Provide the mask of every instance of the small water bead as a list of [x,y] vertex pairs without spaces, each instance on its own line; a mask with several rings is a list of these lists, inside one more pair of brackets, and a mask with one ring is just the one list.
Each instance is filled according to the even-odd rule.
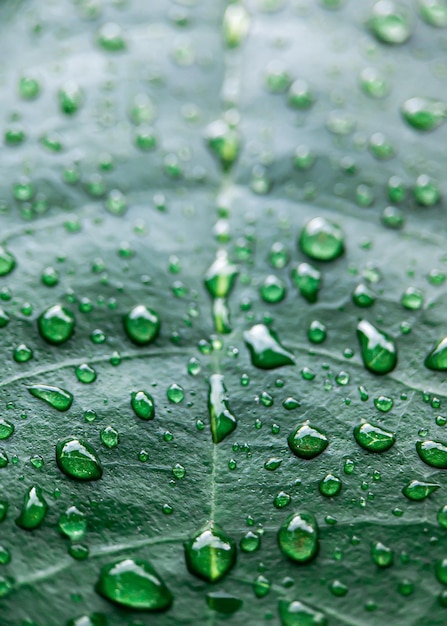
[[279,600],[279,613],[281,624],[281,626],[327,626],[328,622],[325,615],[320,611],[305,603],[297,600],[290,602],[287,600]]
[[426,23],[432,26],[440,28],[447,28],[447,4],[446,0],[419,0],[418,2],[419,14]]
[[109,425],[101,430],[100,435],[101,442],[108,448],[112,449],[118,446],[119,442],[119,432],[113,427]]
[[443,469],[447,469],[447,444],[441,441],[426,440],[416,442],[416,449],[419,456],[423,462],[432,467]]
[[374,292],[370,288],[370,287],[362,283],[357,285],[352,294],[352,300],[355,305],[361,308],[369,308],[374,304],[376,300],[376,296]]
[[148,152],[154,150],[157,146],[157,138],[154,131],[151,127],[139,127],[135,134],[134,140],[136,147],[140,150],[144,152]]
[[317,320],[313,320],[310,324],[308,328],[307,334],[308,338],[312,343],[317,344],[324,342],[327,336],[327,329],[325,325]]
[[259,534],[253,531],[249,530],[240,541],[240,548],[243,552],[250,553],[256,552],[260,548],[261,544],[261,539]]
[[238,267],[229,261],[226,251],[222,250],[218,252],[215,260],[206,272],[204,280],[205,286],[212,298],[227,298],[234,286],[238,275]]
[[183,402],[185,395],[184,390],[178,383],[173,383],[168,386],[167,392],[167,397],[169,401],[175,404],[179,404],[179,403]]
[[227,47],[232,48],[238,47],[245,39],[249,31],[251,20],[250,15],[247,10],[243,5],[235,4],[230,4],[226,9],[224,14],[222,30],[223,39]]
[[107,52],[120,52],[126,48],[126,43],[120,24],[109,22],[101,26],[97,34],[96,39],[97,42],[100,47]]
[[403,201],[406,194],[406,190],[404,182],[397,176],[393,176],[388,180],[387,187],[387,192],[389,200],[394,203],[398,203]]
[[376,132],[371,135],[369,142],[368,147],[372,155],[378,160],[387,160],[392,159],[395,155],[395,151],[394,147],[390,141],[387,136],[380,132]]
[[405,221],[403,212],[400,208],[392,206],[388,206],[383,209],[381,216],[381,220],[383,225],[388,228],[396,230],[403,228]]
[[420,501],[424,500],[434,492],[441,487],[439,484],[426,482],[417,480],[412,480],[403,488],[402,493],[409,499],[415,501]]
[[340,227],[336,224],[322,217],[317,217],[312,219],[302,228],[299,239],[299,245],[303,253],[313,259],[320,261],[333,261],[344,253],[344,235]]
[[22,176],[17,182],[13,183],[12,188],[13,197],[18,201],[23,202],[27,202],[32,200],[35,194],[35,189],[34,185],[28,177]]
[[293,354],[284,348],[280,342],[276,333],[264,324],[256,324],[251,329],[244,332],[244,340],[249,350],[252,364],[261,369],[272,369],[286,365],[293,365],[295,361]]
[[78,365],[75,369],[76,376],[79,382],[86,384],[90,384],[94,382],[97,376],[96,372],[93,367],[85,363]]
[[34,77],[30,75],[24,75],[19,79],[18,89],[20,97],[24,100],[33,100],[37,98],[40,94],[41,88],[39,81]]
[[307,422],[297,427],[288,437],[288,443],[291,450],[296,456],[305,459],[312,459],[319,455],[326,449],[329,444],[329,441],[326,435],[320,430],[312,426]]
[[205,133],[205,140],[208,147],[221,166],[224,172],[228,171],[237,159],[241,148],[241,140],[239,132],[233,127],[223,120],[216,120],[207,126]]
[[73,541],[78,541],[84,537],[87,529],[87,520],[85,514],[79,510],[76,506],[71,506],[59,515],[58,523],[59,531]]
[[315,374],[313,370],[312,370],[308,367],[303,367],[301,370],[301,375],[303,379],[303,380],[310,381],[314,380],[316,375]]
[[342,597],[346,596],[349,590],[349,588],[345,584],[338,580],[334,580],[331,584],[330,582],[329,588],[330,592],[336,597]]
[[387,333],[380,331],[369,322],[363,319],[357,326],[357,335],[360,345],[363,362],[366,368],[373,373],[381,375],[391,372],[397,364],[397,349],[395,343]]
[[314,516],[308,512],[298,512],[289,516],[282,525],[278,532],[278,543],[283,554],[292,560],[299,563],[305,563],[312,560],[316,556],[319,547],[317,523]]
[[299,110],[308,110],[314,103],[314,96],[310,86],[307,81],[300,79],[293,81],[288,92],[288,104],[293,108]]
[[317,301],[319,292],[321,288],[322,280],[321,272],[316,268],[309,264],[305,263],[301,263],[292,268],[292,280],[302,296],[310,303],[314,303]]
[[401,299],[401,303],[403,307],[409,310],[419,310],[423,307],[424,303],[424,298],[423,293],[420,289],[413,287],[408,287],[402,295]]
[[110,357],[109,361],[111,365],[115,367],[121,364],[121,356],[119,352],[115,351],[114,351]]
[[280,491],[275,497],[273,501],[275,508],[280,509],[284,508],[290,504],[292,499],[290,495],[284,491]]
[[380,0],[374,5],[369,22],[370,29],[375,37],[380,41],[388,44],[399,45],[404,43],[408,40],[412,33],[412,25],[409,11],[405,6],[400,3],[393,0]]
[[265,74],[265,85],[268,91],[275,94],[283,93],[288,90],[291,83],[291,78],[286,68],[279,61],[273,60],[267,66]]
[[144,420],[153,420],[155,413],[155,407],[154,400],[151,394],[147,392],[140,390],[141,391],[132,392],[131,397],[131,405],[136,415],[140,418]]
[[41,469],[44,465],[44,460],[42,456],[36,454],[30,457],[30,462],[32,466],[36,469]]
[[371,67],[367,67],[360,73],[360,86],[362,90],[366,95],[377,99],[381,99],[386,97],[391,89],[388,81],[378,69]]
[[127,558],[102,567],[95,590],[108,601],[123,607],[131,609],[150,611],[164,611],[172,605],[173,597],[168,588],[149,562],[141,559],[135,560]]
[[385,396],[381,395],[374,399],[374,404],[376,408],[380,411],[385,413],[390,411],[393,407],[394,406],[394,402],[392,398]]
[[441,195],[439,187],[437,182],[427,175],[423,174],[418,177],[413,188],[413,194],[416,201],[419,205],[426,207],[430,207],[435,205],[439,202]]
[[104,332],[100,329],[94,329],[90,335],[90,339],[93,343],[97,345],[105,343],[105,342],[107,338]]
[[354,428],[354,436],[356,441],[361,447],[370,452],[379,453],[389,450],[394,444],[396,440],[395,435],[393,432],[380,428],[382,427],[375,426],[367,422],[363,423],[364,424],[359,425]]
[[274,398],[268,392],[264,391],[260,394],[259,398],[259,402],[264,406],[269,407],[273,406],[274,402]]
[[141,462],[147,462],[149,459],[149,453],[147,450],[143,449],[139,451],[138,456],[138,460]]
[[56,345],[66,342],[73,334],[75,326],[75,319],[73,313],[59,303],[46,309],[38,318],[38,328],[41,336],[49,343]]
[[41,280],[42,284],[48,287],[52,287],[56,286],[59,282],[59,272],[52,267],[46,267],[42,272],[41,276]]
[[278,277],[274,275],[268,275],[261,284],[260,289],[260,295],[263,300],[268,303],[276,303],[280,302],[285,299],[286,293],[286,285],[284,281]]
[[91,444],[84,440],[72,437],[68,437],[58,441],[56,447],[56,458],[57,464],[60,470],[69,477],[77,480],[84,481],[97,480],[101,478],[102,474],[102,466],[96,452]]
[[220,526],[213,522],[209,522],[188,541],[184,543],[186,565],[191,573],[208,582],[214,583],[222,579],[232,568],[236,561],[236,546],[234,541],[229,537],[226,534]]
[[59,106],[62,112],[68,115],[72,115],[76,113],[82,105],[83,99],[83,92],[77,83],[73,81],[66,82],[63,87],[58,91]]
[[15,267],[16,263],[15,257],[3,246],[0,245],[0,276],[5,276],[12,272]]
[[261,574],[259,574],[256,578],[253,583],[253,592],[257,598],[262,598],[266,596],[270,591],[271,587],[271,583],[266,577]]
[[127,199],[125,195],[121,191],[117,189],[112,189],[109,193],[105,201],[105,207],[109,213],[117,216],[121,216],[125,214],[127,210],[128,206]]
[[4,141],[6,145],[11,146],[16,146],[20,145],[24,141],[26,137],[24,129],[22,125],[17,123],[12,123],[5,129],[4,134]]
[[320,481],[319,486],[319,490],[322,495],[328,497],[332,497],[337,495],[340,491],[342,487],[342,483],[340,479],[336,476],[330,473],[329,473]]
[[437,580],[442,584],[447,585],[447,558],[444,558],[444,559],[437,561],[435,567],[435,571]]
[[285,267],[289,262],[290,258],[290,253],[288,249],[285,245],[280,242],[275,242],[271,247],[268,256],[268,260],[271,266],[276,269],[281,269]]
[[332,110],[329,114],[326,120],[326,127],[332,134],[341,136],[345,136],[353,133],[356,127],[357,122],[355,118],[348,112],[344,110]]
[[18,363],[25,363],[32,359],[34,353],[32,349],[27,345],[22,343],[15,347],[13,352],[13,356],[14,360]]
[[286,410],[290,411],[300,407],[301,403],[296,399],[292,397],[289,397],[285,398],[282,404],[282,405]]
[[447,115],[447,104],[441,101],[425,97],[416,97],[408,99],[404,102],[401,108],[401,113],[405,121],[412,127],[421,131],[430,131],[435,129],[443,123]]
[[3,418],[0,418],[0,440],[4,440],[9,438],[14,432],[15,428],[13,424]]
[[427,276],[427,279],[430,284],[434,286],[438,286],[442,285],[445,281],[447,276],[445,272],[439,269],[435,268],[434,268],[432,269],[431,269]]
[[184,467],[180,463],[176,463],[172,470],[172,472],[175,478],[179,479],[183,479],[186,475],[186,471]]
[[393,564],[394,560],[394,552],[387,546],[380,542],[374,542],[371,547],[371,556],[373,561],[377,566],[381,568],[385,568],[389,567]]
[[140,304],[133,307],[125,316],[123,322],[125,331],[130,340],[139,345],[145,345],[149,344],[155,340],[159,333],[160,327],[160,319],[158,313],[144,305]]
[[371,187],[365,184],[359,184],[356,189],[356,201],[359,207],[367,207],[371,206],[374,202],[374,193]]
[[39,486],[33,486],[28,489],[24,498],[24,503],[20,515],[15,521],[18,526],[26,530],[33,530],[39,527],[44,520],[48,509],[48,505]]
[[349,373],[344,371],[340,371],[335,378],[336,385],[345,386],[350,383],[350,375]]
[[264,468],[268,471],[274,471],[279,468],[282,462],[282,458],[271,457],[271,458],[267,460],[264,464]]

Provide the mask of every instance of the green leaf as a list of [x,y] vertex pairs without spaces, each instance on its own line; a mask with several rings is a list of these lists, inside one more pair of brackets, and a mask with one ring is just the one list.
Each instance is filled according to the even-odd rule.
[[363,3],[338,0],[250,0],[232,3],[204,0],[66,0],[47,2],[12,0],[1,5],[3,168],[0,184],[0,353],[2,357],[0,444],[0,624],[11,626],[168,626],[221,623],[290,626],[443,626],[446,622],[447,437],[445,355],[447,286],[446,249],[445,1]]

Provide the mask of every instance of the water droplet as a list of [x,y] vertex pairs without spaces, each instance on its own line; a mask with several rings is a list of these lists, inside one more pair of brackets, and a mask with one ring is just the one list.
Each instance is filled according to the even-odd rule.
[[234,48],[239,46],[243,42],[247,35],[249,30],[251,21],[250,16],[246,9],[243,5],[235,4],[231,4],[227,8],[224,14],[223,23],[223,37],[225,45],[230,48]]
[[274,275],[268,275],[261,284],[260,289],[260,295],[263,300],[268,303],[276,303],[281,302],[285,298],[286,294],[286,286],[284,281],[278,277]]
[[363,362],[366,368],[373,373],[381,375],[389,373],[396,367],[397,361],[397,349],[395,344],[391,337],[384,332],[379,330],[366,320],[362,320],[357,327],[357,335],[360,345]]
[[0,276],[4,276],[9,274],[15,268],[16,262],[14,257],[4,246],[0,246]]
[[186,564],[190,572],[208,582],[216,582],[223,578],[235,564],[236,560],[236,547],[234,541],[226,535],[222,528],[213,522],[210,522],[188,541],[184,544]]
[[249,530],[240,541],[240,547],[242,551],[248,553],[252,553],[259,550],[261,543],[261,539],[258,533],[253,531]]
[[374,563],[381,568],[385,568],[389,567],[393,564],[394,558],[394,554],[391,549],[380,542],[374,542],[371,547],[371,555]]
[[419,456],[423,462],[430,466],[442,469],[447,469],[447,444],[440,441],[427,440],[425,441],[418,441],[416,444],[416,449]]
[[403,5],[393,0],[380,0],[374,5],[369,23],[372,32],[379,41],[389,44],[399,45],[405,43],[410,37],[412,30],[410,15],[408,9]]
[[424,303],[424,297],[422,292],[420,289],[413,287],[408,287],[403,294],[401,299],[401,303],[403,307],[409,310],[419,310],[423,307]]
[[401,110],[402,115],[406,122],[412,127],[421,131],[430,131],[435,129],[441,125],[447,116],[447,104],[441,101],[425,97],[416,97],[406,100],[403,104]]
[[424,174],[418,177],[413,188],[413,192],[415,199],[420,206],[429,207],[433,206],[439,202],[441,195],[438,184],[430,177]]
[[266,596],[269,592],[271,588],[271,583],[266,577],[261,574],[259,574],[256,578],[253,583],[253,592],[257,598],[262,598]]
[[290,87],[288,93],[288,103],[292,108],[300,110],[308,110],[314,103],[314,97],[310,85],[304,80],[298,79],[293,82]]
[[440,485],[417,480],[412,480],[403,488],[402,493],[409,499],[415,501],[420,501],[426,499],[429,495],[435,491],[440,488]]
[[392,447],[395,442],[395,434],[392,432],[366,422],[360,425],[359,425],[354,428],[354,435],[355,439],[360,446],[366,450],[379,453],[386,451]]
[[418,4],[419,12],[423,20],[428,24],[439,28],[443,28],[447,27],[447,4],[445,0],[419,0]]
[[290,254],[288,249],[285,245],[280,242],[274,242],[271,247],[268,256],[268,260],[271,266],[276,269],[281,269],[285,267],[288,263],[290,259]]
[[22,343],[17,346],[14,350],[13,355],[14,360],[18,363],[25,363],[29,361],[33,356],[33,350],[27,345]]
[[308,338],[312,343],[319,344],[324,342],[327,336],[327,330],[325,324],[317,320],[313,320],[310,324],[307,332]]
[[256,324],[249,330],[244,332],[244,340],[249,350],[252,364],[261,369],[272,369],[286,365],[293,365],[295,362],[293,354],[284,348],[280,342],[275,332],[263,324]]
[[232,166],[238,157],[241,145],[241,140],[239,132],[233,127],[223,120],[216,120],[207,126],[205,133],[205,140],[210,150],[219,162],[224,171],[228,171]]
[[307,512],[291,514],[285,521],[279,530],[278,535],[278,541],[281,551],[290,559],[299,563],[305,563],[315,558],[319,548],[317,523],[313,515]]
[[310,303],[315,303],[318,298],[318,294],[321,287],[322,280],[321,273],[318,269],[307,263],[300,263],[292,269],[292,280],[302,296]]
[[127,199],[125,195],[121,191],[117,189],[112,189],[109,193],[105,201],[105,207],[109,213],[117,216],[121,216],[125,214],[128,208]]
[[154,401],[152,395],[147,392],[143,391],[138,391],[136,392],[132,392],[131,397],[131,404],[132,408],[137,416],[142,419],[147,420],[153,420],[155,413],[155,408]]
[[374,404],[376,408],[380,411],[385,413],[390,411],[393,407],[394,403],[393,399],[389,397],[381,395],[377,398],[374,399]]
[[58,524],[59,530],[71,540],[74,541],[78,541],[83,538],[87,529],[87,522],[85,514],[80,511],[76,506],[71,506],[59,516]]
[[15,428],[13,424],[3,418],[0,418],[0,440],[4,440],[9,438],[13,433]]
[[439,340],[435,346],[425,359],[424,364],[428,369],[435,371],[447,371],[447,337],[442,338],[444,339]]
[[101,442],[108,448],[111,449],[115,448],[119,443],[119,432],[113,427],[109,425],[101,430],[100,435]]
[[443,505],[439,510],[437,516],[437,520],[440,526],[447,529],[447,505]]
[[238,611],[243,606],[243,602],[241,599],[228,594],[222,591],[217,591],[215,592],[210,592],[206,594],[206,598],[207,604],[210,609],[218,612],[224,615],[230,615]]
[[225,439],[237,426],[237,421],[235,417],[231,412],[228,402],[228,397],[224,382],[224,376],[217,374],[210,375],[209,384],[208,407],[209,412],[212,437],[214,443],[219,443]]
[[327,626],[328,622],[324,614],[310,606],[300,601],[296,601],[290,602],[286,600],[279,600],[279,614],[282,626]]
[[147,611],[162,611],[167,609],[171,606],[173,599],[171,592],[149,562],[144,560],[126,559],[104,566],[101,571],[95,590],[106,599],[120,606],[132,609]]
[[361,72],[360,79],[360,85],[363,92],[372,98],[381,99],[387,96],[390,89],[388,80],[386,79],[378,69],[372,67],[368,67]]
[[89,384],[93,383],[96,379],[97,375],[95,369],[89,365],[85,363],[78,365],[75,369],[75,373],[78,381],[85,384]]
[[83,94],[81,89],[78,84],[72,81],[69,81],[58,91],[59,105],[62,112],[68,115],[72,115],[76,113],[82,105],[83,99]]
[[337,597],[343,597],[347,594],[349,589],[348,588],[345,584],[338,580],[335,580],[330,584],[329,589],[332,594]]
[[25,100],[32,100],[38,97],[40,93],[41,89],[39,81],[35,77],[27,75],[29,76],[23,76],[20,78],[18,88],[20,97]]
[[342,483],[340,479],[329,472],[320,482],[319,485],[319,490],[321,494],[327,497],[332,497],[338,494],[342,487]]
[[179,403],[183,402],[185,395],[184,390],[178,383],[173,383],[168,386],[167,392],[167,397],[169,401],[175,404],[179,404]]
[[67,622],[66,626],[107,626],[107,619],[105,615],[98,613],[94,613],[90,615],[84,615],[77,618],[72,619]]
[[173,467],[172,472],[175,478],[179,479],[179,480],[184,478],[186,474],[186,471],[184,467],[179,463],[178,463]]
[[48,506],[41,489],[39,486],[34,486],[29,488],[25,495],[24,502],[21,512],[15,523],[20,527],[26,530],[32,530],[39,527],[42,523],[47,512]]
[[280,509],[284,508],[290,504],[292,499],[290,495],[284,491],[282,489],[275,497],[273,501],[275,508]]
[[136,345],[147,345],[154,341],[158,335],[160,328],[160,319],[158,313],[144,305],[136,305],[128,312],[124,318],[124,328],[127,335]]
[[321,454],[326,449],[329,444],[329,442],[325,434],[317,428],[312,426],[307,421],[304,424],[299,426],[289,435],[288,440],[289,447],[296,456],[305,459],[311,459]]
[[120,25],[116,23],[110,22],[102,25],[97,34],[97,42],[100,47],[107,52],[118,52],[124,50],[126,47],[126,42]]
[[56,446],[56,460],[59,467],[62,472],[71,478],[82,481],[97,480],[102,477],[102,466],[94,448],[85,440],[72,437],[59,440]]
[[75,326],[75,319],[73,313],[60,304],[56,304],[45,310],[38,318],[38,328],[41,335],[47,342],[56,345],[66,342],[73,334]]
[[299,241],[299,245],[303,253],[315,260],[322,261],[331,261],[336,259],[344,253],[344,236],[340,227],[336,224],[322,217],[317,217],[310,220],[303,228],[300,234]]

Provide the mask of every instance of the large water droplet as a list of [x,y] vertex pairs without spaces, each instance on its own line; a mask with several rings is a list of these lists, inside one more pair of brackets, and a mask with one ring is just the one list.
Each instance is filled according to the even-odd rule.
[[155,413],[155,409],[153,397],[148,392],[142,391],[138,391],[136,392],[132,392],[131,397],[131,405],[136,415],[140,418],[146,420],[150,420],[154,418]]
[[328,622],[324,614],[318,610],[300,601],[294,601],[290,602],[286,600],[279,600],[279,614],[282,626],[327,626]]
[[42,493],[41,487],[34,486],[29,488],[25,495],[24,502],[21,513],[16,520],[17,525],[26,530],[32,530],[39,527],[42,523],[45,517],[48,507],[47,503]]
[[375,37],[382,42],[396,45],[405,43],[410,37],[412,30],[410,15],[408,9],[403,5],[393,0],[379,0],[374,6],[369,22],[371,30]]
[[249,330],[244,332],[244,340],[249,350],[251,358],[252,364],[257,367],[263,369],[272,369],[286,365],[293,365],[295,361],[293,354],[284,348],[280,342],[275,332],[263,324],[256,324]]
[[441,441],[426,440],[416,442],[416,449],[419,456],[423,462],[430,466],[442,469],[447,469],[447,444]]
[[125,559],[105,566],[101,569],[100,576],[96,586],[96,591],[106,599],[116,604],[127,608],[145,611],[160,611],[167,610],[173,602],[173,596],[163,581],[148,561],[142,560]]
[[56,460],[59,467],[62,472],[71,478],[82,481],[98,480],[102,475],[102,466],[96,452],[91,444],[84,440],[72,437],[59,440],[56,446]]
[[415,501],[420,501],[425,499],[431,494],[441,487],[439,484],[426,482],[417,480],[412,480],[403,488],[402,493],[409,499]]
[[223,120],[217,120],[208,125],[205,134],[205,139],[210,150],[220,163],[224,171],[228,171],[236,160],[239,154],[241,142],[239,132],[233,127]]
[[69,392],[61,388],[55,386],[36,384],[37,385],[28,386],[28,391],[34,396],[44,401],[54,408],[61,412],[67,411],[71,407],[73,400],[73,395]]
[[160,328],[160,319],[158,313],[142,304],[133,307],[125,316],[123,321],[125,331],[129,338],[137,345],[146,345],[154,341],[158,335]]
[[311,459],[317,456],[323,452],[329,444],[329,442],[325,434],[315,427],[314,427],[307,422],[306,423],[296,428],[288,437],[288,444],[293,453],[299,457],[305,459]]
[[425,359],[424,364],[426,368],[436,371],[447,371],[447,337],[440,339],[435,346]]
[[87,522],[85,514],[80,511],[76,506],[71,506],[59,516],[58,525],[60,531],[70,539],[73,541],[78,541],[84,537],[87,527]]
[[363,363],[368,370],[379,375],[390,373],[396,367],[397,361],[397,349],[393,340],[387,333],[380,331],[369,322],[363,319],[357,326],[357,336],[360,344]]
[[321,494],[327,497],[332,497],[338,494],[342,487],[342,483],[340,479],[329,472],[320,482],[319,485],[319,490]]
[[38,326],[41,336],[49,343],[57,345],[65,342],[72,336],[75,326],[75,319],[73,313],[60,304],[56,304],[45,310],[38,318]]
[[225,11],[223,21],[223,38],[227,47],[234,48],[239,46],[247,36],[250,26],[250,16],[245,7],[240,4],[230,4]]
[[303,228],[300,234],[299,241],[299,245],[303,253],[313,259],[320,261],[333,261],[344,253],[344,236],[340,227],[336,224],[322,217],[317,217],[310,220]]
[[446,118],[447,114],[447,104],[441,101],[432,98],[420,97],[415,97],[405,101],[402,106],[401,111],[403,117],[408,124],[414,128],[421,131],[430,131],[435,129],[441,125]]
[[310,303],[315,303],[318,298],[318,294],[321,288],[322,279],[320,270],[307,263],[301,263],[292,268],[291,276],[294,283],[300,292],[301,295]]
[[423,20],[428,24],[439,28],[443,28],[447,27],[447,4],[446,0],[419,0],[419,12]]
[[317,523],[314,516],[308,512],[303,512],[290,515],[281,526],[278,532],[278,541],[280,549],[287,557],[296,562],[303,563],[310,561],[316,556],[319,547],[318,540],[318,530]]
[[209,582],[216,582],[223,578],[234,565],[236,561],[236,547],[234,541],[226,535],[222,528],[213,522],[209,522],[206,526],[185,543],[185,556],[187,567],[191,573]]
[[229,408],[227,392],[224,383],[224,376],[217,374],[212,374],[209,379],[209,386],[208,405],[213,443],[219,443],[229,435],[237,427],[237,421]]
[[354,437],[358,444],[363,448],[371,452],[383,452],[391,448],[395,442],[395,434],[392,432],[373,425],[369,423],[364,423],[354,428]]

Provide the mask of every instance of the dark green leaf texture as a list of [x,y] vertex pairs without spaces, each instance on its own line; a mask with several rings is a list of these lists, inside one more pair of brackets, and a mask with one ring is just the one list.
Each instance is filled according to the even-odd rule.
[[[408,2],[410,37],[401,46],[379,42],[367,25],[373,4],[366,1],[246,0],[251,29],[239,46],[226,46],[221,37],[225,0],[66,0],[42,2],[10,0],[0,7],[2,111],[1,243],[15,258],[15,269],[0,278],[1,307],[11,320],[0,331],[2,418],[14,424],[15,432],[2,442],[1,499],[10,505],[0,528],[2,562],[0,574],[0,626],[62,626],[79,617],[102,613],[110,626],[142,626],[300,624],[294,617],[337,626],[444,626],[447,621],[446,596],[436,563],[447,557],[447,532],[437,521],[438,510],[447,503],[445,471],[425,464],[416,451],[417,441],[447,441],[444,413],[447,391],[444,373],[427,369],[423,360],[446,334],[446,206],[420,176],[430,176],[444,196],[447,129],[438,104],[432,125],[408,105],[403,119],[402,106],[409,98],[447,99],[446,31],[421,19],[415,2]],[[122,559],[149,562],[173,595],[172,608],[155,614],[119,608],[94,591],[101,570]],[[213,521],[238,548],[236,565],[213,585],[187,570],[183,545]],[[338,223],[345,233],[345,254],[330,262],[308,260],[297,246],[301,227],[316,216]],[[318,525],[318,555],[306,564],[284,557],[276,541],[279,528],[293,513],[311,512]],[[362,318],[396,341],[399,362],[391,373],[378,377],[364,367],[355,333]],[[100,480],[74,481],[59,470],[55,456],[56,443],[67,438],[85,440],[97,453],[104,471]],[[268,325],[296,361],[273,370],[254,367],[243,336],[255,323]],[[75,334],[63,344],[51,345],[39,336],[37,320],[42,311],[60,302],[76,317]],[[135,345],[125,334],[122,317],[140,303],[160,314],[160,335],[149,345]],[[233,290],[212,302],[202,281],[221,248],[240,269]],[[213,373],[223,376],[227,397],[222,407],[238,420],[213,442],[208,414],[209,378]],[[326,434],[329,446],[312,459],[294,456],[286,439],[306,421]],[[395,434],[396,443],[383,453],[359,447],[352,432],[363,421]],[[27,491],[37,486],[49,508],[41,524],[32,531],[16,525]],[[309,262],[322,271],[322,290],[305,300],[291,280],[292,265]],[[79,549],[60,533],[57,518],[73,505],[86,515],[87,531]],[[27,391],[33,385],[50,385],[74,394],[71,407],[62,412]],[[385,98],[372,98],[359,83],[366,67],[381,72],[390,87]],[[260,299],[260,284],[272,272],[286,284],[287,296],[275,304]],[[140,419],[132,409],[131,394],[142,390],[154,397],[154,419]],[[407,499],[401,491],[413,480],[440,486],[421,501]],[[98,31],[110,22],[120,25],[125,43],[111,41],[108,51],[98,43]],[[268,261],[271,245],[280,242],[289,251],[290,263],[273,270]],[[18,86],[22,76],[37,78],[42,91],[34,100],[21,98]],[[322,495],[318,484],[329,473],[342,478],[342,490],[331,499]],[[299,79],[309,83],[312,97],[295,96],[296,109],[288,101],[288,83]],[[423,307],[401,306],[402,293],[411,286],[423,291]],[[318,345],[309,342],[307,332],[314,319],[327,326],[327,339]],[[249,530],[262,536],[259,551],[241,551],[239,543]],[[362,309],[353,303],[352,294],[360,282],[373,292]],[[100,433],[110,426],[120,434],[117,447],[106,447]],[[183,402],[169,402],[166,391],[174,382],[185,390]],[[400,177],[407,194],[395,210],[399,188],[392,179],[390,202],[387,187],[390,177]],[[234,126],[225,158],[217,158],[228,125]],[[187,373],[190,358],[199,359],[202,368],[195,377]],[[207,147],[206,128],[217,119],[227,123],[214,129]],[[375,407],[389,404],[378,396],[389,396],[395,403],[388,413]]]

